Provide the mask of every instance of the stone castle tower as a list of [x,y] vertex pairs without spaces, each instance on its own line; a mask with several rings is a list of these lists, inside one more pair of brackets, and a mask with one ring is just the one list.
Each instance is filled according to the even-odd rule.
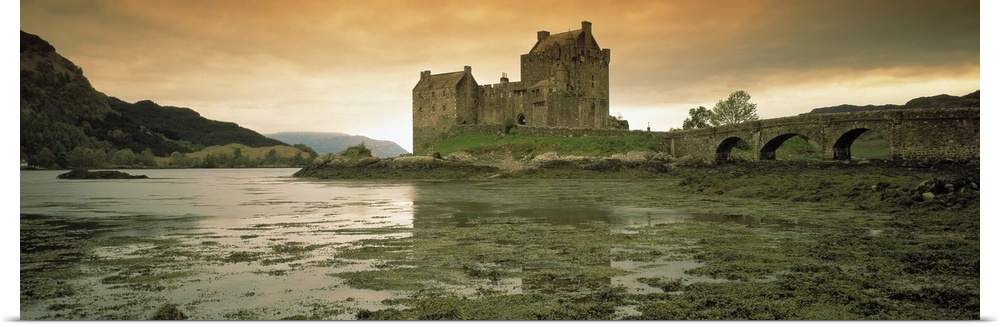
[[601,49],[593,36],[591,22],[583,21],[581,29],[552,35],[547,31],[538,31],[536,44],[525,54],[521,55],[521,81],[510,82],[504,73],[498,84],[479,85],[473,76],[471,66],[465,66],[463,71],[431,75],[431,71],[422,71],[418,82],[412,91],[413,107],[413,151],[417,152],[442,139],[453,126],[470,124],[501,125],[507,122],[528,126],[592,129],[622,128],[622,123],[609,116],[609,75],[610,49]]

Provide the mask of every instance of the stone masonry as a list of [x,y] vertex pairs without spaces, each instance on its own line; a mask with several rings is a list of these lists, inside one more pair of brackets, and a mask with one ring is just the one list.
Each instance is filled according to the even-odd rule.
[[954,160],[978,160],[980,156],[980,108],[930,108],[921,109],[877,110],[845,113],[807,114],[748,122],[723,126],[671,132],[655,132],[658,141],[663,142],[671,154],[677,156],[690,156],[707,161],[723,162],[729,159],[730,152],[740,139],[747,142],[757,154],[759,160],[774,160],[776,150],[783,142],[796,135],[802,136],[821,146],[824,160],[851,160],[851,145],[863,133],[869,130],[877,131],[887,140],[892,160],[912,161],[949,159]]
[[619,121],[609,115],[609,75],[610,49],[601,49],[592,34],[592,23],[583,21],[580,29],[551,35],[548,31],[539,31],[534,46],[525,54],[521,55],[521,81],[510,82],[505,73],[497,84],[479,85],[473,76],[471,66],[465,66],[463,71],[435,74],[423,70],[412,92],[413,138],[413,152],[418,152],[441,140],[454,126],[469,125],[495,125],[514,124],[530,127],[544,127],[594,129],[628,129],[627,122]]

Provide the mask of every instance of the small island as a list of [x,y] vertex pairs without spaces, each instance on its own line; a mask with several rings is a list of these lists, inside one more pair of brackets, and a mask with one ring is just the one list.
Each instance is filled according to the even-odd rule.
[[145,175],[130,175],[130,174],[118,171],[91,171],[84,169],[75,169],[65,173],[58,175],[57,178],[62,179],[144,179],[149,178]]

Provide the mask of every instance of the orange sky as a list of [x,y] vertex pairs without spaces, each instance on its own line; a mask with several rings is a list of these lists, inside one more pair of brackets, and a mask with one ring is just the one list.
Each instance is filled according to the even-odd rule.
[[437,73],[460,70],[468,64],[479,84],[496,83],[505,71],[513,82],[519,80],[519,56],[533,47],[538,29],[556,33],[580,28],[580,21],[590,21],[599,46],[611,49],[611,115],[621,114],[636,129],[666,130],[680,126],[690,107],[710,107],[733,91],[747,90],[762,119],[794,115],[819,107],[846,104],[901,104],[914,97],[941,94],[964,95],[980,88],[980,5],[978,1],[934,0],[852,1],[844,0],[748,1],[744,0],[646,1],[383,1],[379,0],[345,1],[147,0],[127,1],[21,0],[19,28],[49,41],[61,54],[80,66],[97,90],[130,102],[149,99],[160,104],[192,108],[210,119],[234,122],[262,133],[289,131],[341,132],[391,140],[411,150],[411,91],[423,69]]

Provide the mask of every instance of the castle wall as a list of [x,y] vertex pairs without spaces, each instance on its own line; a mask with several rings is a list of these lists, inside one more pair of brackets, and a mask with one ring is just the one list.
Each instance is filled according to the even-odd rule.
[[[544,137],[574,137],[597,136],[633,136],[654,137],[657,133],[637,130],[632,131],[628,130],[600,129],[553,127],[519,126],[516,129],[518,135]],[[502,135],[505,126],[498,124],[496,125],[467,125],[455,126],[448,131],[448,135],[453,135],[464,132],[469,133],[491,134]]]
[[503,82],[498,84],[486,85],[480,87],[480,96],[478,108],[480,118],[478,124],[503,124],[508,118],[512,120],[516,118],[519,113],[525,112],[526,93],[522,82]]
[[421,72],[421,79],[412,91],[412,113],[413,139],[414,149],[422,149],[440,140],[453,125],[475,123],[477,119],[476,107],[478,96],[478,87],[471,75],[471,67],[466,66],[465,71],[461,72],[431,75],[429,71]]
[[[522,127],[557,127],[599,129],[621,127],[610,122],[609,93],[609,74],[610,50],[600,48],[594,40],[589,22],[583,22],[580,30],[551,35],[546,31],[538,31],[538,41],[528,53],[521,56],[521,82],[508,82],[504,76],[499,84],[477,85],[468,65],[463,72],[432,75],[427,71],[421,73],[421,80],[414,89],[413,114],[414,152],[418,152],[442,138],[447,131],[458,125],[494,124],[501,125],[511,120]],[[462,80],[456,79],[463,73]]]
[[467,77],[462,79],[459,83],[454,93],[456,116],[453,124],[475,124],[479,121],[478,116],[479,112],[478,108],[480,92],[479,86],[472,77],[470,72]]

